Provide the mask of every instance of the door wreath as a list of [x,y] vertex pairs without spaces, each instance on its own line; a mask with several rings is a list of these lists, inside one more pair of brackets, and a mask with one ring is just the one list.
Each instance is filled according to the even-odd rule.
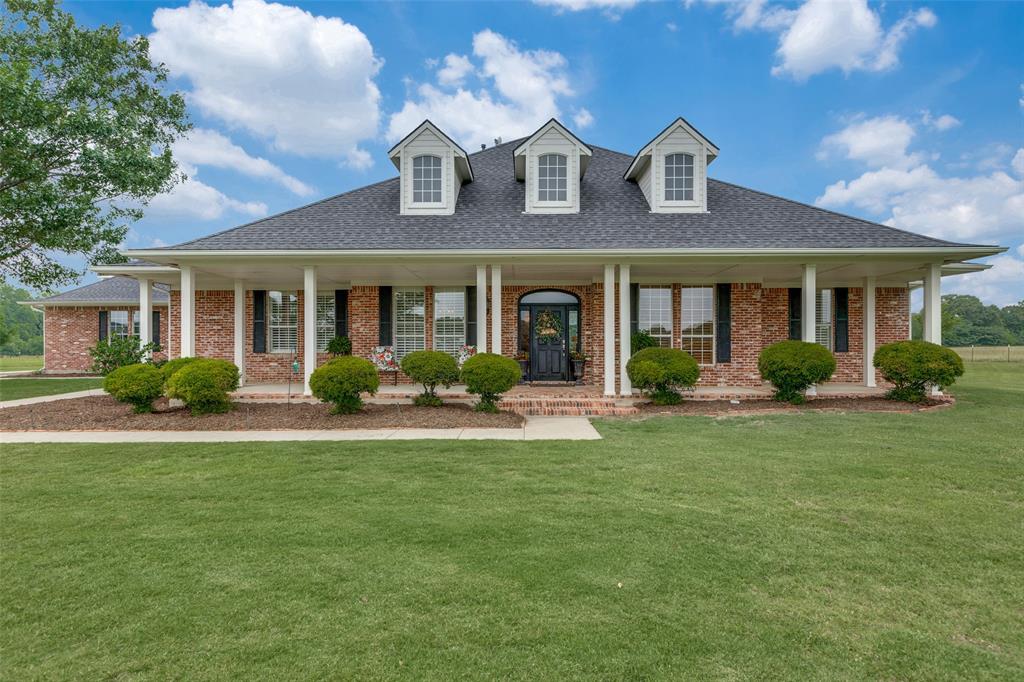
[[562,337],[563,328],[561,320],[549,310],[543,310],[537,316],[535,324],[535,333],[537,340],[543,343],[550,343],[558,340]]

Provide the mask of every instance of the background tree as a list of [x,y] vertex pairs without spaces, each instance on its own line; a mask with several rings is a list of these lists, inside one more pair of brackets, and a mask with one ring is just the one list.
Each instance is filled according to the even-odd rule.
[[32,299],[32,292],[4,283],[0,283],[0,355],[39,355],[43,353],[43,313],[17,302]]
[[[942,324],[943,346],[971,346],[1024,345],[1024,301],[1001,308],[995,305],[986,305],[974,295],[949,294],[942,296]],[[913,338],[920,339],[923,331],[922,314],[918,311],[912,318]]]
[[0,273],[37,288],[49,289],[76,281],[81,272],[57,259],[59,253],[84,256],[91,264],[117,258],[115,249],[147,201],[183,179],[172,158],[170,145],[189,128],[184,101],[180,94],[164,94],[167,68],[151,63],[146,37],[122,38],[120,26],[80,27],[51,0],[5,0],[0,12]]

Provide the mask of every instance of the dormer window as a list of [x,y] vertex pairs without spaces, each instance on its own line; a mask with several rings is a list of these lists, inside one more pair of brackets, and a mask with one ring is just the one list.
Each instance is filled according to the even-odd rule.
[[665,201],[683,201],[690,202],[694,200],[694,156],[686,153],[672,153],[665,156],[665,174],[664,183]]
[[538,158],[538,192],[537,196],[539,202],[566,202],[568,198],[567,171],[567,159],[565,155],[559,154],[544,154]]
[[442,190],[442,161],[440,157],[432,155],[423,155],[413,158],[413,204],[439,204],[443,203]]

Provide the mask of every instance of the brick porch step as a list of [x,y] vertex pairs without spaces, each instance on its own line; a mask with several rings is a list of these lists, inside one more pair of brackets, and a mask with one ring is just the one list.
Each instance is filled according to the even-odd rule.
[[501,409],[524,415],[563,416],[625,416],[638,414],[639,410],[632,405],[610,398],[538,398],[507,397],[501,400],[500,405]]

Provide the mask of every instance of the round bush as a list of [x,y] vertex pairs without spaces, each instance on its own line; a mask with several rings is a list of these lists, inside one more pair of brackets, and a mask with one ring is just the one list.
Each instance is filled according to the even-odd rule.
[[509,390],[520,381],[521,371],[518,361],[497,354],[487,353],[479,353],[465,361],[462,370],[462,380],[467,384],[467,392],[481,396],[475,409],[485,412],[498,412],[497,403],[503,393]]
[[312,372],[310,386],[313,395],[322,401],[333,404],[332,412],[336,414],[350,414],[358,412],[363,406],[360,394],[364,392],[374,394],[379,387],[379,377],[376,367],[368,360],[353,356],[341,356],[329,361]]
[[225,360],[202,358],[195,358],[172,374],[167,382],[167,393],[169,397],[182,400],[190,409],[193,415],[226,412],[232,407],[228,393],[239,386],[239,369],[233,364]]
[[680,389],[694,386],[699,378],[699,366],[694,358],[682,350],[672,348],[650,347],[639,351],[631,357],[627,364],[627,373],[633,385],[650,397],[653,403],[659,405],[676,404],[681,401]]
[[160,367],[164,381],[167,382],[173,374],[182,368],[200,358],[190,357],[181,357],[175,359],[169,360],[163,363]]
[[660,342],[644,330],[639,330],[631,335],[631,355],[634,355],[643,350],[650,348],[660,347]]
[[885,380],[895,386],[885,395],[890,399],[917,402],[923,401],[930,386],[942,388],[952,385],[964,372],[963,362],[959,355],[951,349],[925,341],[916,340],[895,342],[877,348],[872,362],[881,372]]
[[327,343],[326,351],[333,356],[351,355],[352,345],[348,336],[335,336]]
[[804,402],[804,392],[812,385],[829,380],[836,368],[835,359],[830,351],[820,344],[793,340],[789,340],[770,345],[761,351],[758,361],[758,369],[762,378],[770,382],[775,388],[774,399],[798,404]]
[[437,406],[442,403],[435,393],[437,385],[448,387],[459,380],[459,372],[455,359],[445,352],[430,350],[411,352],[403,357],[400,364],[402,371],[414,381],[423,385],[424,391],[417,399],[416,405]]
[[163,376],[160,370],[150,364],[140,363],[125,366],[115,369],[104,378],[103,389],[120,402],[131,404],[136,413],[145,413],[152,412],[152,402],[162,395],[164,386]]

